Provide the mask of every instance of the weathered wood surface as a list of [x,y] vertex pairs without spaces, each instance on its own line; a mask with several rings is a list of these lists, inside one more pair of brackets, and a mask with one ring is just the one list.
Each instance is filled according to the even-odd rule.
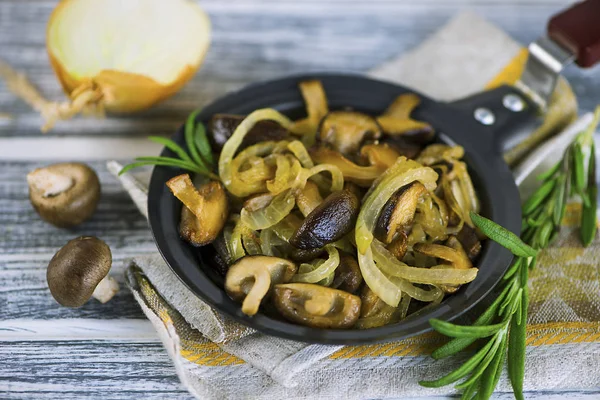
[[[120,275],[128,258],[156,250],[147,225],[114,178],[106,171],[103,160],[157,149],[153,147],[137,147],[144,136],[151,134],[169,135],[190,111],[223,94],[251,82],[289,74],[322,71],[363,72],[413,47],[460,10],[470,9],[490,19],[524,43],[533,40],[543,31],[547,17],[569,2],[560,0],[373,0],[369,1],[325,0],[206,0],[201,2],[211,17],[213,25],[212,46],[202,70],[184,90],[173,98],[147,112],[100,121],[81,118],[59,124],[53,132],[43,137],[38,130],[41,121],[38,115],[9,93],[4,85],[0,84],[0,361],[0,399],[56,399],[107,398],[190,399],[179,382],[174,369],[156,334],[126,289],[121,291],[114,300],[104,306],[94,301],[77,310],[60,307],[51,297],[45,282],[45,268],[53,253],[68,240],[82,234],[98,236],[106,240],[113,250],[115,274]],[[90,163],[98,172],[103,186],[103,196],[97,213],[92,219],[74,230],[57,229],[40,220],[29,204],[25,174],[50,159],[96,160]],[[44,44],[45,23],[56,0],[0,0],[0,57],[26,73],[49,99],[62,99],[62,93],[47,62]],[[582,109],[591,110],[600,98],[600,74],[596,71],[581,71],[571,68],[566,73],[580,98]],[[600,391],[581,393],[574,388],[570,393],[529,393],[527,398],[600,398]],[[509,394],[499,394],[496,398],[509,399]]]

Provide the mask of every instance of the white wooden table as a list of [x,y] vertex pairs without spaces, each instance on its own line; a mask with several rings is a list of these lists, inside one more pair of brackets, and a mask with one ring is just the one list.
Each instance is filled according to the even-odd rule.
[[[296,73],[316,71],[365,71],[416,45],[459,10],[470,9],[492,20],[522,42],[532,41],[543,31],[547,17],[569,2],[561,0],[356,0],[203,0],[202,4],[213,21],[213,42],[205,64],[196,77],[180,94],[152,110],[140,114],[101,121],[81,119],[59,124],[53,132],[44,136],[39,131],[40,117],[0,85],[0,113],[9,113],[11,118],[0,117],[0,398],[70,399],[101,398],[189,399],[189,395],[178,381],[173,367],[157,336],[130,294],[124,289],[106,306],[93,301],[78,309],[61,308],[52,298],[47,288],[45,276],[47,263],[57,249],[72,238],[84,234],[102,237],[113,249],[115,274],[122,272],[125,259],[134,255],[156,251],[145,221],[116,181],[106,171],[104,160],[156,153],[156,147],[148,146],[144,138],[149,134],[170,135],[190,111],[227,92],[250,82]],[[101,176],[103,195],[97,213],[91,220],[73,230],[58,229],[40,220],[29,204],[25,173],[51,160],[81,160],[89,162]],[[62,93],[48,64],[45,49],[45,23],[57,0],[0,0],[0,57],[26,73],[48,98],[60,100]],[[600,100],[600,72],[594,71],[582,72],[572,68],[566,74],[578,95],[582,110],[591,110]],[[570,393],[527,393],[530,398],[586,397],[600,399],[600,391],[583,393],[574,388]]]

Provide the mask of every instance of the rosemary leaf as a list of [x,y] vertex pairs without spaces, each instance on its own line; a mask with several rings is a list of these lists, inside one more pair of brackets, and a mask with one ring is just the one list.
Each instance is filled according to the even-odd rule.
[[203,160],[212,168],[214,165],[214,159],[209,141],[207,136],[205,127],[203,123],[199,122],[196,126],[194,134],[194,139],[195,145],[199,152]]
[[155,136],[151,136],[147,138],[156,143],[161,144],[166,147],[170,150],[174,152],[182,160],[187,161],[193,163],[193,161],[190,157],[185,150],[172,140],[163,137]]
[[560,169],[562,164],[562,160],[556,163],[556,164],[546,171],[537,176],[537,180],[544,181],[550,178],[556,174]]
[[565,176],[561,175],[557,180],[555,191],[555,198],[556,204],[553,210],[553,221],[554,225],[559,226],[561,222],[565,208],[567,200],[567,193],[566,188],[567,184],[567,180]]
[[527,285],[528,275],[528,268],[521,269],[521,283],[523,286],[523,295],[521,299],[521,320],[519,324],[517,318],[513,318],[510,325],[508,349],[508,373],[512,388],[516,399],[523,399],[523,388],[526,348],[526,328],[528,300],[528,289]]
[[525,243],[516,235],[505,228],[486,218],[475,213],[471,212],[470,215],[473,222],[487,237],[511,251],[514,255],[524,257],[532,257],[536,255],[537,251]]
[[484,399],[490,398],[500,378],[502,370],[502,366],[505,359],[508,340],[508,336],[506,333],[502,338],[499,349],[496,352],[492,361],[481,377],[480,397]]
[[581,226],[580,231],[582,242],[586,247],[590,245],[596,235],[597,227],[597,220],[598,188],[596,180],[596,174],[595,145],[592,143],[590,154],[590,158],[588,166],[588,181],[587,194],[589,198],[588,205],[583,206],[581,217]]
[[139,157],[134,160],[139,161],[148,161],[158,163],[155,165],[164,165],[176,167],[199,173],[206,172],[203,168],[191,162],[185,161],[177,158],[167,157]]
[[200,156],[194,139],[195,129],[195,120],[200,110],[198,110],[191,113],[187,119],[185,125],[184,130],[184,134],[186,145],[191,156],[195,163],[201,166],[208,172],[209,168]]
[[586,182],[584,170],[584,157],[582,149],[580,143],[574,143],[572,148],[572,152],[573,156],[572,158],[574,177],[575,175],[576,193],[580,194],[584,193],[585,189]]
[[501,344],[503,338],[506,334],[506,328],[497,332],[493,339],[489,339],[494,343],[484,358],[473,371],[471,375],[467,380],[462,383],[455,386],[455,388],[460,389],[464,389],[475,383],[481,376],[490,364],[495,357],[495,355],[499,348]]
[[504,322],[492,325],[476,326],[469,326],[457,325],[436,319],[431,319],[429,322],[436,331],[450,337],[471,338],[484,338],[495,334],[507,324]]
[[546,198],[550,195],[553,190],[556,183],[556,179],[552,179],[544,182],[541,187],[537,189],[525,203],[522,208],[522,213],[527,216],[538,208]]
[[476,367],[483,359],[493,345],[493,341],[489,340],[487,344],[476,353],[467,361],[459,367],[445,376],[433,381],[420,381],[419,384],[425,387],[435,388],[445,386],[453,383],[463,378],[473,371]]

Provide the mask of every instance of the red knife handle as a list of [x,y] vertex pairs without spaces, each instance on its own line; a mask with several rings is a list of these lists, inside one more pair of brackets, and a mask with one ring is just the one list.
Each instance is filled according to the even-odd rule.
[[548,25],[548,34],[550,38],[573,53],[579,66],[586,68],[595,65],[600,59],[600,0],[586,0],[575,4],[567,10],[553,16]]

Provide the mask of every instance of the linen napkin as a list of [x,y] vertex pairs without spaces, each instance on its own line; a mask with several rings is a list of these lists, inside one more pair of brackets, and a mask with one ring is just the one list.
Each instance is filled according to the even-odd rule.
[[[126,280],[140,306],[156,328],[175,365],[182,383],[199,399],[273,399],[277,398],[352,399],[398,397],[455,393],[452,388],[425,389],[418,386],[416,381],[440,376],[458,365],[461,358],[434,362],[427,355],[444,340],[434,333],[388,344],[364,346],[334,346],[312,345],[266,336],[239,325],[210,308],[187,289],[157,254],[134,259],[126,271]],[[600,291],[598,243],[587,249],[581,248],[572,227],[578,220],[579,206],[573,204],[565,217],[565,228],[554,247],[544,252],[530,279],[531,291],[525,389],[590,388],[600,386],[600,376],[576,372],[588,369],[596,370],[600,365],[600,305],[596,295]],[[505,82],[512,83],[520,76],[527,53],[506,34],[473,14],[461,14],[415,50],[372,71],[373,76],[405,84],[435,98],[450,101]],[[577,114],[575,98],[566,81],[561,80],[545,123],[530,137],[529,143],[504,156],[513,164],[536,144],[556,130],[567,126]],[[119,178],[142,212],[147,216],[145,185],[129,173]],[[109,161],[108,168],[115,174],[121,169],[118,163]],[[510,390],[504,376],[500,381],[499,390]],[[474,53],[474,40],[486,41]]]

